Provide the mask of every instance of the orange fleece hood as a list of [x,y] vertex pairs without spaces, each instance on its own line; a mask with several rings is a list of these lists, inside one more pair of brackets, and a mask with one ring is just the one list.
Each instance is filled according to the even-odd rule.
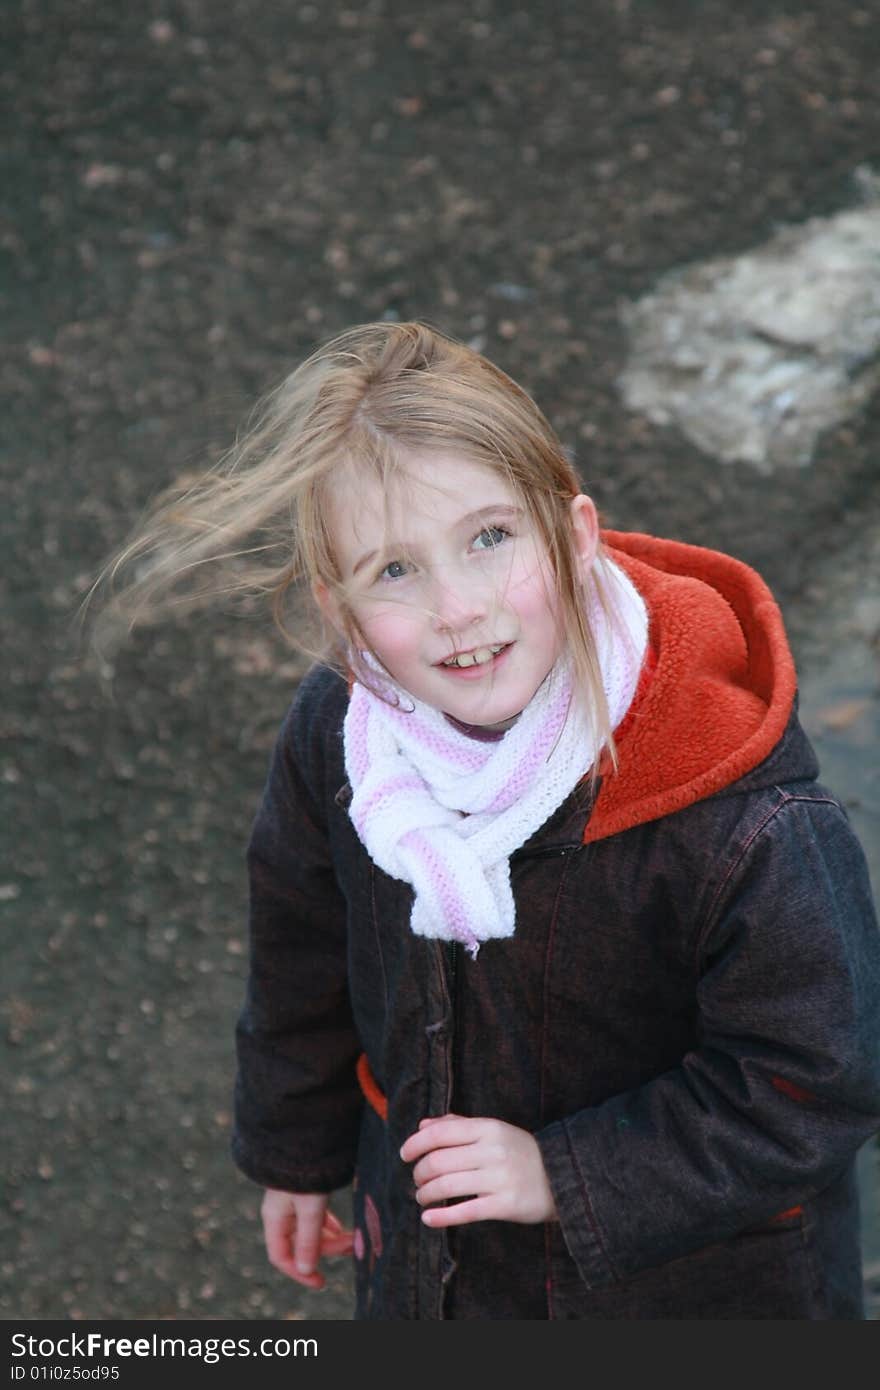
[[610,558],[624,570],[644,598],[649,612],[649,642],[654,661],[617,736],[619,768],[604,767],[599,793],[584,833],[584,842],[591,842],[681,809],[727,787],[762,762],[779,742],[792,714],[796,691],[796,675],[779,608],[762,578],[742,561],[709,549],[635,533],[603,531],[602,539]]

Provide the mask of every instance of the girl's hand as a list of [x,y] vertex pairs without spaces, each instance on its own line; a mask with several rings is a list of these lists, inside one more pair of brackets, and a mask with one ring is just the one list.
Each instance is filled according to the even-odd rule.
[[317,1268],[321,1257],[350,1253],[353,1242],[352,1232],[344,1227],[328,1208],[329,1196],[322,1194],[297,1194],[278,1190],[266,1189],[261,1208],[261,1214],[268,1259],[273,1266],[299,1283],[316,1290],[324,1288],[325,1278]]
[[[538,1145],[531,1133],[497,1119],[449,1115],[421,1120],[418,1130],[405,1141],[399,1153],[404,1162],[412,1162],[418,1204],[430,1208],[421,1215],[424,1224],[437,1228],[491,1219],[512,1221],[529,1224],[558,1219],[555,1204]],[[470,1198],[446,1207],[433,1206],[447,1198]]]

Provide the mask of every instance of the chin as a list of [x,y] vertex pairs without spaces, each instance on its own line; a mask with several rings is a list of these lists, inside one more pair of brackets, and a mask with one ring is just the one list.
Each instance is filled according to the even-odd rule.
[[460,721],[478,727],[491,729],[510,725],[516,720],[524,707],[524,704],[507,702],[477,709],[451,709],[447,708],[445,712],[452,715]]

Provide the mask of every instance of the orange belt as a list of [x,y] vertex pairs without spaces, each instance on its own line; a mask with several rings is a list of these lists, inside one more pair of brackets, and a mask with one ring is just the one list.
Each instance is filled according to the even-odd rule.
[[371,1070],[366,1054],[362,1053],[357,1060],[356,1067],[357,1078],[364,1097],[375,1112],[383,1121],[387,1121],[388,1102],[386,1098],[376,1082]]

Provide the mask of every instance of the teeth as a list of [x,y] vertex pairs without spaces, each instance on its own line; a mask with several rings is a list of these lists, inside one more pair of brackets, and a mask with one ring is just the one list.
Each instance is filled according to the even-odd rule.
[[466,668],[474,665],[485,664],[501,651],[506,644],[499,645],[478,649],[472,652],[461,654],[444,662],[444,666],[453,666],[461,668]]

